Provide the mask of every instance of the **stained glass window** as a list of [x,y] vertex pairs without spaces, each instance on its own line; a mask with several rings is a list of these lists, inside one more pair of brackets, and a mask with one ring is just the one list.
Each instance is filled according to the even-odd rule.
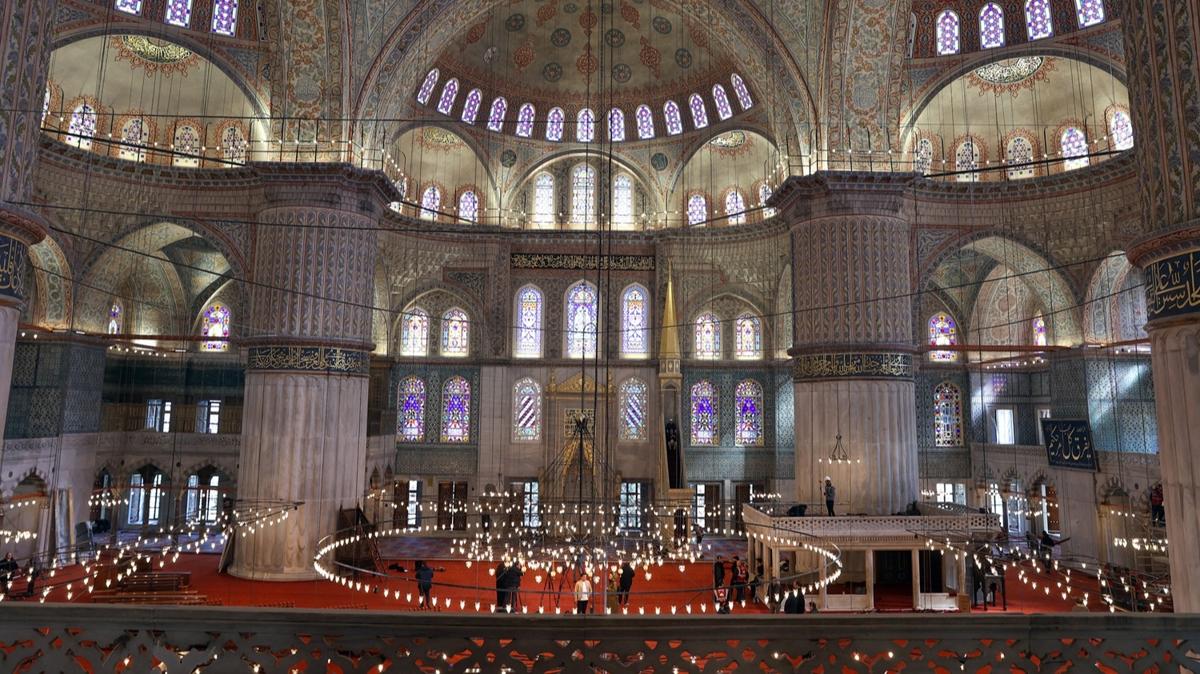
[[721,352],[720,320],[711,312],[706,312],[701,314],[696,318],[694,330],[694,357],[698,359],[715,360],[720,358]]
[[467,313],[459,308],[452,308],[443,315],[441,322],[441,355],[449,357],[465,357],[469,354],[470,331],[470,322]]
[[513,439],[517,441],[536,441],[540,438],[542,402],[540,386],[530,378],[524,378],[514,383],[513,394]]
[[174,153],[172,161],[173,165],[179,167],[196,167],[200,165],[199,153],[201,149],[199,132],[195,126],[184,124],[178,126],[175,131],[172,149]]
[[419,215],[420,218],[426,220],[436,220],[441,206],[441,190],[435,185],[429,185],[424,191],[422,195],[421,202],[422,208]]
[[124,12],[129,14],[138,15],[141,13],[143,2],[143,0],[116,0],[115,6],[118,11]]
[[996,2],[988,2],[980,11],[979,18],[981,47],[986,49],[1004,46],[1005,40],[1004,17],[1003,9]]
[[52,99],[52,93],[49,87],[46,88],[43,100],[43,111],[40,124],[44,124],[49,112],[50,106]]
[[418,102],[423,105],[428,103],[434,88],[439,78],[440,74],[439,69],[433,68],[427,75],[418,91],[417,98]]
[[613,180],[612,209],[612,221],[614,228],[624,229],[632,226],[634,221],[633,204],[633,184],[631,178],[624,174],[620,174]]
[[1032,320],[1032,332],[1034,345],[1039,346],[1047,346],[1047,329],[1046,322],[1043,316],[1039,315]]
[[979,180],[978,170],[981,159],[981,154],[979,146],[973,138],[968,135],[959,145],[955,154],[955,169],[957,173],[956,178],[958,182],[974,182]]
[[229,350],[228,338],[230,333],[230,312],[228,308],[219,304],[213,304],[204,312],[202,320],[201,336],[212,340],[201,343],[201,350],[209,352],[223,352]]
[[708,124],[708,119],[706,106],[704,100],[699,94],[694,93],[689,96],[689,106],[691,113],[694,126],[696,129],[705,128]]
[[595,194],[596,176],[595,169],[586,164],[579,164],[572,170],[572,223],[585,225],[594,223],[595,217]]
[[1084,132],[1076,127],[1070,127],[1063,131],[1061,138],[1061,149],[1064,160],[1064,170],[1072,170],[1088,166],[1089,162],[1087,137]]
[[554,178],[550,173],[539,173],[535,180],[533,223],[544,226],[553,224],[555,220],[555,199]]
[[589,108],[582,108],[577,115],[576,140],[582,143],[588,143],[593,141],[595,136],[595,113]]
[[682,133],[683,127],[679,107],[675,102],[669,100],[664,105],[664,115],[667,131],[669,135],[676,135]]
[[409,376],[402,380],[399,387],[398,399],[397,433],[403,441],[412,442],[423,442],[425,437],[426,386],[423,380],[414,376]]
[[121,130],[121,137],[122,143],[118,154],[119,158],[131,161],[142,162],[146,159],[145,146],[150,142],[150,132],[145,121],[140,118],[134,118],[125,122]]
[[442,92],[437,105],[438,112],[447,115],[451,114],[457,95],[459,87],[459,81],[455,78],[450,78],[443,86]]
[[114,304],[110,306],[109,320],[107,330],[107,334],[120,334],[122,331],[123,317],[123,310],[120,304]]
[[444,382],[442,393],[442,414],[441,441],[447,443],[464,443],[470,441],[470,405],[471,395],[469,382],[461,376],[454,376]]
[[1009,179],[1021,179],[1033,177],[1035,173],[1035,168],[1032,164],[1034,157],[1033,147],[1030,141],[1024,136],[1014,136],[1008,141],[1006,151],[1006,160],[1009,165],[1007,175]]
[[240,125],[229,125],[225,130],[222,136],[221,141],[225,160],[229,162],[240,164],[244,164],[246,160],[247,148],[247,141]]
[[502,130],[505,116],[507,109],[507,102],[505,98],[501,97],[497,97],[492,104],[489,113],[487,126],[488,130],[498,132]]
[[1025,14],[1028,39],[1035,40],[1050,37],[1053,33],[1053,27],[1050,0],[1025,0]]
[[97,123],[97,116],[94,108],[86,103],[82,103],[72,113],[68,128],[68,135],[65,139],[66,143],[89,151],[92,146],[92,140],[95,134]]
[[[931,317],[928,324],[929,338],[929,344],[935,346],[952,346],[957,345],[957,327],[954,319],[942,311]],[[934,362],[957,362],[958,351],[929,351],[929,359]]]
[[743,360],[762,358],[762,343],[761,322],[756,316],[746,313],[738,317],[735,322],[735,358]]
[[694,194],[689,197],[686,207],[686,212],[689,226],[703,226],[707,224],[708,215],[707,208],[707,201],[703,194]]
[[651,110],[648,106],[643,104],[638,106],[635,113],[637,122],[638,136],[641,140],[653,139],[655,136],[654,124]]
[[958,54],[960,47],[960,21],[958,15],[950,9],[946,9],[937,16],[937,51],[939,55],[947,55]]
[[731,82],[740,105],[744,111],[749,109],[753,106],[753,102],[747,87],[743,79],[737,73],[731,74]]
[[746,220],[745,208],[745,201],[740,191],[735,189],[728,192],[725,199],[725,212],[727,216],[727,223],[731,225],[737,225],[744,224]]
[[1103,22],[1105,19],[1105,8],[1103,0],[1075,0],[1079,25],[1082,28],[1093,26]]
[[621,356],[627,358],[643,358],[649,356],[649,343],[648,324],[649,320],[648,301],[648,293],[644,287],[635,284],[626,288],[622,295],[621,308]]
[[585,281],[580,281],[569,288],[566,295],[565,307],[566,321],[566,357],[571,358],[595,358],[597,350],[598,306],[598,295],[594,286]]
[[516,297],[515,319],[514,358],[539,358],[542,354],[543,295],[539,289],[531,285],[527,285],[518,290]]
[[719,441],[717,390],[713,384],[706,380],[701,380],[691,387],[690,403],[691,419],[691,444],[699,446],[716,446]]
[[962,446],[962,408],[961,393],[958,387],[949,382],[943,382],[934,388],[934,438],[936,447],[957,447]]
[[631,378],[622,383],[619,390],[619,405],[620,409],[619,440],[644,440],[646,436],[646,427],[648,392],[647,385],[641,379]]
[[623,111],[619,108],[612,108],[609,113],[608,123],[609,125],[609,139],[613,142],[621,142],[625,140],[625,120]]
[[458,215],[461,220],[473,223],[477,221],[479,206],[479,199],[477,194],[471,190],[467,190],[460,195],[458,203]]
[[228,36],[233,36],[236,32],[238,9],[238,4],[237,0],[214,0],[211,27],[213,33]]
[[1115,110],[1110,117],[1109,122],[1109,131],[1114,149],[1121,151],[1131,149],[1134,144],[1134,134],[1131,119],[1128,113],[1122,110]]
[[712,93],[719,119],[724,120],[729,119],[733,113],[725,88],[721,84],[717,83],[712,87]]
[[518,113],[516,131],[516,135],[527,138],[531,137],[536,114],[535,106],[530,103],[525,103],[519,108]]
[[165,17],[166,23],[181,27],[189,27],[192,8],[192,0],[168,0]]
[[477,119],[478,113],[482,100],[482,92],[477,88],[471,90],[465,100],[461,120],[468,125],[473,125]]
[[735,445],[741,447],[761,446],[763,442],[763,390],[760,384],[753,380],[744,380],[738,384],[735,390],[735,411],[736,415],[735,436]]
[[918,141],[914,155],[914,163],[913,170],[922,175],[927,175],[931,172],[934,152],[932,140],[926,138],[922,138]]
[[774,192],[768,183],[764,182],[759,184],[757,190],[762,219],[772,218],[776,213],[775,209],[767,206],[768,200]]
[[555,107],[550,110],[547,118],[546,139],[553,142],[558,142],[562,140],[565,120],[565,114],[561,108]]
[[401,355],[423,357],[428,355],[429,331],[429,315],[424,309],[414,306],[407,310],[402,317],[401,340]]

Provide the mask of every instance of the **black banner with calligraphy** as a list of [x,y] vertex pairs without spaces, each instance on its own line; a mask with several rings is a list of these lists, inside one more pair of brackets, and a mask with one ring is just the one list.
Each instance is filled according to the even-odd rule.
[[1151,320],[1200,312],[1200,251],[1192,251],[1152,263],[1145,268],[1147,303],[1147,318]]
[[24,285],[28,250],[25,243],[5,236],[0,236],[0,295],[18,299],[24,299],[25,292]]
[[1098,470],[1098,459],[1093,445],[1089,421],[1083,420],[1042,419],[1041,424],[1046,447],[1049,465],[1059,467],[1094,471]]

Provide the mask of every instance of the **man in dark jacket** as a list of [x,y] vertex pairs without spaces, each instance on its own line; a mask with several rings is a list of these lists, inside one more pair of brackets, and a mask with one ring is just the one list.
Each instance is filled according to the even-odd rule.
[[713,587],[716,589],[723,587],[725,574],[725,564],[723,556],[718,555],[713,564]]
[[496,604],[495,612],[502,613],[507,611],[508,605],[507,578],[508,568],[503,562],[499,562],[495,570]]
[[505,604],[508,611],[516,613],[519,610],[518,597],[523,572],[518,563],[515,561],[505,570],[503,586],[505,595]]
[[618,602],[621,607],[628,607],[629,595],[635,576],[635,573],[629,561],[625,561],[621,568],[618,590]]
[[805,611],[805,597],[800,586],[797,582],[788,594],[784,604],[784,614],[803,614]]

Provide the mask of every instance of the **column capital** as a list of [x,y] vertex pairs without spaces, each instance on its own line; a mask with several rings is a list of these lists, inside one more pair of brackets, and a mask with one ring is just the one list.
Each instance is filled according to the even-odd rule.
[[11,203],[0,203],[0,235],[19,241],[28,246],[34,245],[46,238],[49,226],[41,216],[35,212]]

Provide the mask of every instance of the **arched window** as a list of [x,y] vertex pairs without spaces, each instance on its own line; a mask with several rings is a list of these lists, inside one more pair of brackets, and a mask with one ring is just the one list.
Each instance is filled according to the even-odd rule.
[[720,120],[726,120],[730,118],[733,113],[725,88],[719,83],[713,85],[712,92],[718,116]]
[[460,195],[458,203],[458,215],[461,220],[473,223],[477,222],[479,203],[478,195],[473,190],[467,190]]
[[174,153],[172,162],[175,167],[198,167],[200,163],[200,134],[195,126],[188,124],[183,124],[176,127],[173,139],[172,149]]
[[427,75],[417,93],[417,100],[422,105],[427,104],[432,94],[434,88],[439,78],[440,74],[439,69],[433,68]]
[[1025,14],[1028,40],[1036,40],[1046,38],[1054,35],[1050,0],[1025,0]]
[[753,102],[747,87],[743,79],[737,73],[731,74],[731,82],[740,105],[744,112],[753,106]]
[[706,127],[708,123],[707,109],[703,99],[698,93],[692,93],[689,98],[689,107],[691,112],[694,128],[698,129]]
[[597,350],[598,308],[598,295],[594,286],[585,281],[580,281],[567,290],[565,305],[566,322],[565,351],[567,358],[595,358]]
[[211,524],[216,522],[220,511],[219,476],[212,467],[188,476],[184,506],[185,519],[193,523]]
[[1120,151],[1132,149],[1134,145],[1134,134],[1131,119],[1128,113],[1122,110],[1116,110],[1110,115],[1109,122],[1109,133],[1112,139],[1113,148]]
[[769,184],[763,182],[758,185],[757,190],[761,215],[763,219],[767,219],[773,217],[776,213],[775,209],[767,206],[768,201],[773,193],[773,191]]
[[615,228],[628,228],[632,226],[634,221],[633,192],[633,184],[631,178],[624,174],[619,174],[613,182],[612,205],[612,222]]
[[761,446],[764,440],[763,435],[763,389],[757,381],[747,379],[737,384],[735,391],[735,445],[741,447],[748,447]]
[[1076,7],[1079,26],[1082,28],[1093,26],[1103,22],[1105,19],[1105,8],[1103,0],[1075,0]]
[[461,118],[463,122],[469,125],[473,125],[477,118],[482,99],[482,94],[479,88],[475,88],[470,91],[465,100]]
[[649,354],[649,340],[648,325],[649,321],[648,298],[648,293],[644,287],[635,284],[627,287],[622,294],[621,305],[621,357],[626,358],[646,358]]
[[1039,314],[1032,321],[1032,330],[1033,342],[1035,346],[1047,346],[1047,329],[1046,322],[1043,316]]
[[937,20],[937,51],[939,55],[950,55],[957,54],[960,49],[960,21],[958,15],[950,9],[946,9],[939,14]]
[[1088,145],[1085,133],[1077,127],[1069,127],[1062,132],[1061,139],[1061,150],[1064,160],[1064,170],[1072,170],[1089,166]]
[[538,225],[552,225],[555,221],[555,198],[554,177],[548,173],[539,173],[535,179],[533,222]]
[[228,308],[220,304],[213,304],[206,309],[202,317],[201,336],[211,341],[202,342],[200,350],[208,352],[223,352],[229,350],[229,342],[231,313]]
[[668,100],[664,105],[664,115],[667,131],[669,135],[677,135],[682,133],[683,127],[679,107],[674,101]]
[[513,440],[518,441],[536,441],[540,439],[541,423],[542,400],[540,386],[530,378],[524,378],[514,383],[513,394]]
[[247,148],[247,142],[242,129],[239,125],[229,125],[225,130],[220,140],[223,149],[224,159],[228,162],[239,164],[244,164],[246,160]]
[[619,432],[619,440],[636,441],[646,439],[646,431],[648,392],[647,384],[638,378],[630,378],[622,383],[619,390],[619,405],[620,409]]
[[144,486],[144,477],[139,473],[134,473],[130,478],[130,482],[127,511],[127,523],[131,525],[138,525],[142,524],[144,495],[145,491]]
[[458,93],[459,83],[456,78],[452,78],[443,85],[442,92],[437,107],[437,111],[446,115],[450,115],[452,111]]
[[469,354],[470,332],[470,321],[466,312],[456,307],[450,309],[442,316],[441,325],[441,355],[448,357],[464,357]]
[[84,150],[91,150],[97,124],[97,115],[95,109],[87,103],[81,103],[72,113],[68,128],[68,136],[64,139],[67,144],[72,145]]
[[714,314],[710,312],[705,312],[696,317],[694,329],[694,355],[695,359],[716,360],[721,357],[721,346],[720,319]]
[[582,108],[577,115],[576,140],[582,143],[589,143],[593,141],[595,137],[595,113],[589,108]]
[[974,182],[979,180],[978,170],[981,159],[981,153],[980,149],[974,138],[968,135],[959,145],[955,154],[955,169],[957,173],[956,178],[958,182]]
[[527,138],[531,137],[536,114],[535,106],[530,103],[525,103],[519,108],[518,113],[516,131],[516,136]]
[[[952,346],[957,345],[957,327],[954,319],[944,312],[940,312],[931,317],[928,324],[929,344],[933,346]],[[929,351],[929,361],[938,362],[957,362],[958,355],[957,351]]]
[[979,17],[981,47],[986,49],[1004,46],[1005,40],[1004,15],[1002,8],[996,2],[989,2],[980,10]]
[[471,395],[469,382],[461,376],[454,376],[444,382],[442,392],[442,409],[441,442],[448,443],[464,443],[470,441],[470,409]]
[[557,142],[562,141],[565,118],[565,114],[561,108],[555,107],[550,110],[547,120],[546,137],[547,141]]
[[516,297],[515,314],[514,358],[538,358],[542,356],[542,347],[543,295],[537,287],[531,285],[527,285],[518,290]]
[[960,388],[949,382],[943,382],[934,388],[934,438],[936,447],[957,447],[962,446],[962,404]]
[[226,36],[231,36],[235,35],[237,22],[238,4],[238,0],[214,0],[211,27],[212,32],[218,34]]
[[52,91],[48,86],[44,94],[43,103],[43,111],[39,122],[44,125],[49,112],[52,99]]
[[708,217],[707,201],[704,195],[700,194],[694,194],[689,197],[686,207],[687,220],[690,226],[706,226]]
[[489,113],[487,125],[488,130],[498,132],[502,130],[505,116],[507,109],[507,100],[503,97],[497,97],[492,104]]
[[122,333],[123,327],[123,309],[120,304],[114,303],[110,308],[109,319],[107,327],[107,334],[118,334]]
[[1035,173],[1035,167],[1031,164],[1034,160],[1034,153],[1032,144],[1027,137],[1017,135],[1013,137],[1008,141],[1006,149],[1006,159],[1008,164],[1007,175],[1009,179],[1021,179],[1033,177]]
[[415,306],[407,310],[402,318],[401,337],[401,356],[408,356],[423,357],[428,355],[429,349],[429,315],[423,308]]
[[422,208],[419,215],[420,219],[427,220],[437,220],[441,204],[441,190],[435,185],[429,185],[422,194],[421,203]]
[[735,320],[735,358],[742,360],[758,359],[762,357],[762,336],[760,319],[748,313],[744,313]]
[[692,387],[690,392],[691,432],[691,444],[698,446],[716,446],[719,441],[718,412],[718,399],[716,387],[707,380],[701,380]]
[[638,106],[635,113],[637,122],[638,137],[643,140],[653,139],[655,136],[654,124],[651,110],[648,106],[643,104]]
[[150,481],[151,487],[148,496],[146,523],[152,525],[158,524],[162,515],[162,507],[164,475],[161,471],[156,471]]
[[425,435],[426,386],[423,380],[415,376],[409,376],[400,381],[398,396],[397,434],[403,442],[424,442]]
[[729,191],[726,195],[725,202],[725,211],[727,218],[727,223],[731,225],[737,225],[744,224],[746,220],[745,210],[746,210],[744,198],[739,190],[734,189]]
[[623,111],[619,108],[612,108],[609,113],[608,121],[609,129],[609,139],[613,142],[621,142],[625,140],[626,129],[625,128],[625,120]]
[[116,0],[115,7],[118,11],[134,15],[140,15],[142,8],[143,0]]
[[171,25],[182,27],[189,27],[192,9],[192,0],[168,0],[165,17],[165,22]]
[[571,222],[580,225],[589,225],[595,222],[596,173],[594,168],[586,164],[579,164],[573,169],[571,189],[572,201],[572,213]]
[[931,172],[934,153],[933,142],[928,138],[921,138],[918,142],[914,154],[914,161],[913,170],[922,175],[927,175]]

